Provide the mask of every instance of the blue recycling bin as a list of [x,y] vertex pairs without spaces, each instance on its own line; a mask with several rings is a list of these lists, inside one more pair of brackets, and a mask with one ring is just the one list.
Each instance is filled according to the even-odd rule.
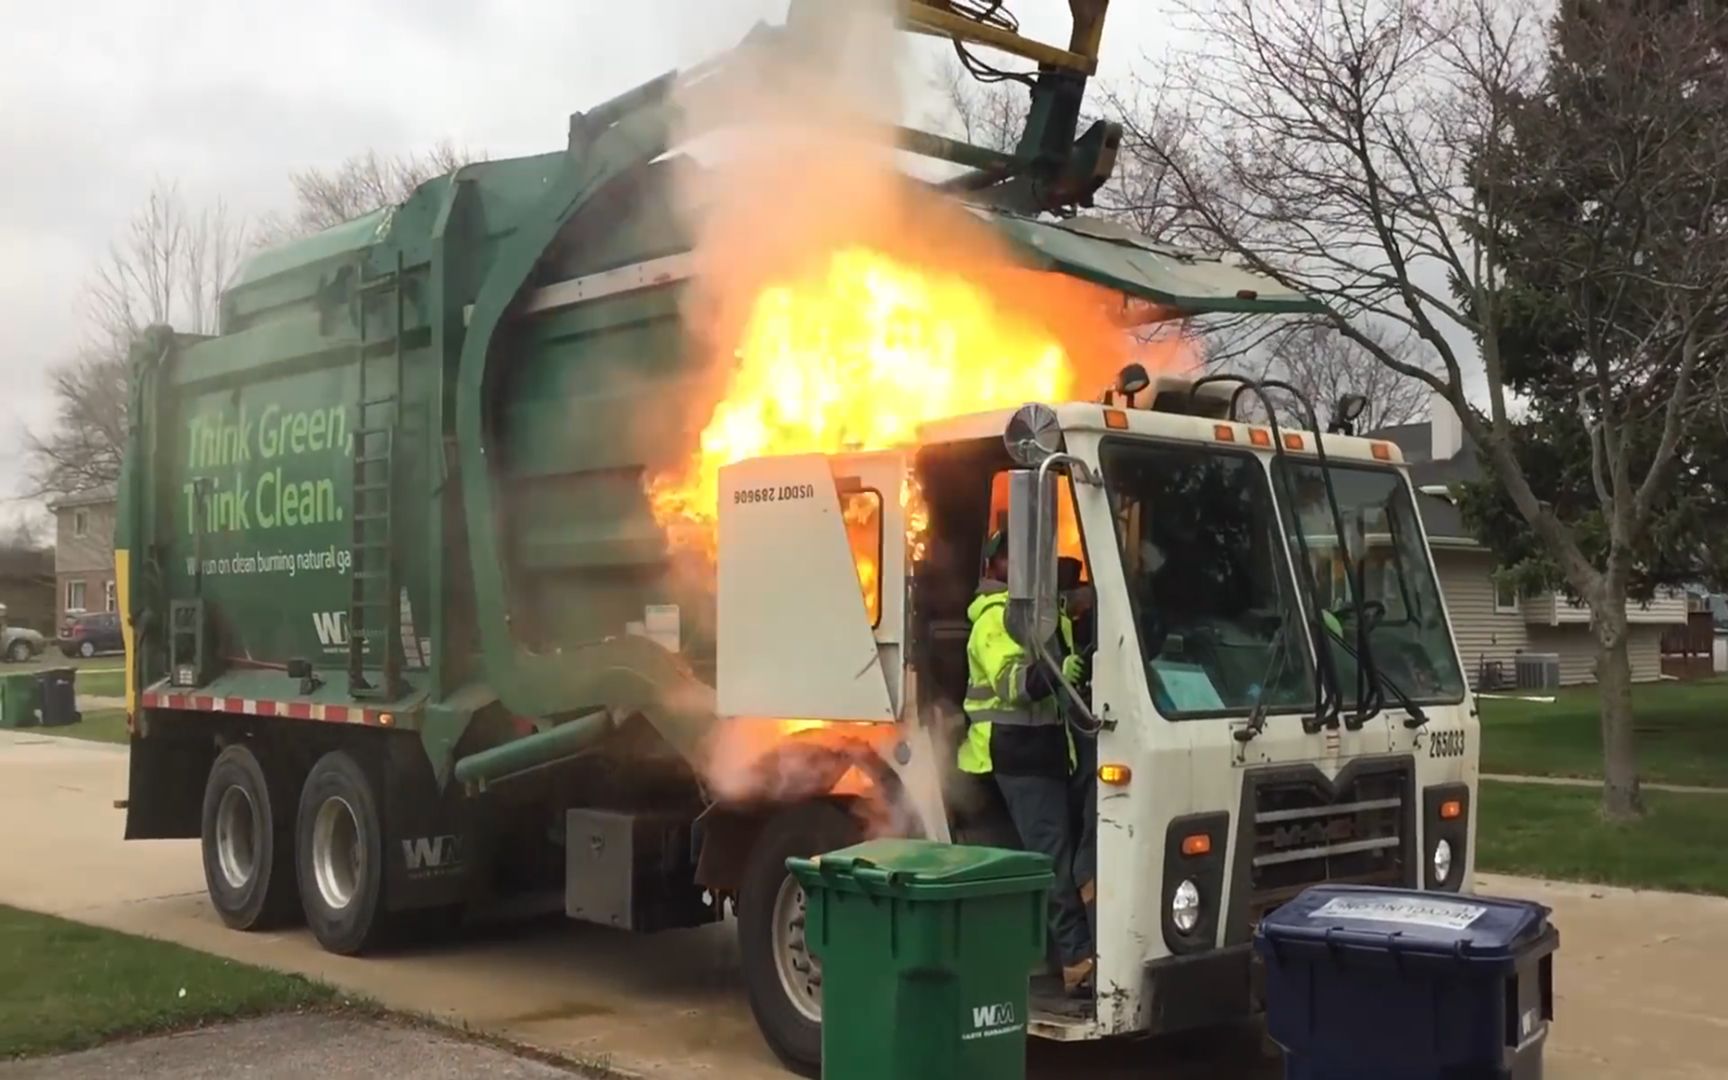
[[1312,887],[1262,920],[1254,944],[1264,963],[1267,1031],[1286,1053],[1286,1080],[1537,1080],[1542,1074],[1542,1050],[1553,1016],[1553,957],[1559,938],[1543,905],[1515,900],[1409,890],[1340,885]]

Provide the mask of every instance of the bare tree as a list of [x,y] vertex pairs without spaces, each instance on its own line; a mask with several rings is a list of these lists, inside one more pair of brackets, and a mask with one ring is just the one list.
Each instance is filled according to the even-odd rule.
[[89,339],[76,355],[52,369],[50,379],[56,402],[56,416],[48,430],[25,435],[32,494],[67,493],[113,484],[118,478],[127,429],[128,387],[127,351],[134,337],[148,325],[169,324],[186,333],[214,333],[218,328],[220,296],[237,272],[247,245],[247,223],[229,213],[221,201],[200,209],[190,208],[176,185],[159,181],[92,275],[83,296]]
[[156,181],[143,204],[93,273],[85,292],[85,308],[94,349],[122,352],[145,325],[167,324],[187,333],[214,333],[217,328],[220,295],[233,278],[248,247],[248,223],[232,215],[221,200],[199,209],[190,207],[174,182]]
[[1006,154],[1014,152],[1023,134],[1030,105],[1030,95],[1025,85],[1012,79],[981,82],[957,62],[951,60],[942,70],[940,86],[949,115],[947,124],[939,121],[937,126],[953,129],[956,136],[973,145]]
[[372,150],[350,157],[332,169],[311,168],[294,172],[290,177],[295,194],[295,209],[290,216],[271,215],[266,218],[261,232],[268,243],[311,234],[354,219],[381,208],[404,202],[420,185],[478,159],[475,155],[445,140],[437,143],[423,153],[385,155]]
[[[1148,138],[1150,153],[1174,176],[1179,199],[1217,243],[1264,272],[1328,302],[1332,328],[1383,365],[1444,394],[1533,533],[1592,612],[1597,636],[1605,753],[1604,814],[1621,820],[1641,813],[1629,687],[1627,587],[1638,543],[1661,502],[1683,432],[1702,405],[1728,339],[1723,181],[1728,175],[1728,82],[1721,63],[1722,15],[1715,6],[1604,1],[1587,5],[1596,76],[1588,110],[1557,98],[1541,22],[1520,6],[1485,0],[1352,0],[1334,5],[1302,0],[1224,0],[1194,8],[1199,43],[1175,76],[1194,118],[1178,144]],[[1538,496],[1521,466],[1509,413],[1507,347],[1523,316],[1508,299],[1507,261],[1522,198],[1559,199],[1545,243],[1560,264],[1554,287],[1574,320],[1594,328],[1579,344],[1595,438],[1600,510],[1610,538],[1595,558],[1577,519]],[[1562,185],[1522,184],[1546,168],[1610,178],[1577,199]],[[1384,344],[1387,326],[1403,328],[1424,345],[1431,364],[1415,364]],[[1466,394],[1466,368],[1474,365],[1479,351],[1488,408],[1480,411]],[[1546,156],[1528,148],[1530,109],[1549,127]]]
[[[1433,394],[1428,385],[1381,363],[1376,355],[1337,333],[1327,324],[1303,320],[1280,324],[1267,334],[1232,333],[1221,340],[1217,334],[1207,336],[1208,369],[1256,372],[1259,378],[1276,378],[1292,384],[1315,407],[1321,425],[1329,424],[1335,407],[1346,394],[1361,394],[1368,402],[1353,425],[1359,433],[1413,422],[1426,417]],[[1411,334],[1386,334],[1381,337],[1382,347],[1406,363],[1420,367],[1426,363],[1426,347]],[[1307,426],[1309,417],[1292,403],[1278,397],[1279,422]]]

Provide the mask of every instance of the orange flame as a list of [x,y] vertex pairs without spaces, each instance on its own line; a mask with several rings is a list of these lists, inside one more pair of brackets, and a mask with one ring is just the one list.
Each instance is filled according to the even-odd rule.
[[1030,401],[1058,402],[1101,390],[1129,358],[1162,368],[1124,328],[1122,294],[1061,274],[1030,269],[1009,252],[996,232],[954,202],[927,192],[862,154],[806,158],[789,174],[784,154],[733,169],[701,231],[698,284],[686,314],[695,342],[718,358],[712,404],[690,457],[649,477],[651,507],[675,547],[713,554],[720,468],[761,456],[879,450],[915,445],[921,425],[964,414],[1014,408]]
[[820,274],[768,286],[757,297],[738,348],[738,368],[701,436],[698,456],[681,475],[658,477],[650,490],[657,517],[711,524],[717,503],[719,468],[743,459],[779,454],[882,449],[912,444],[922,423],[962,414],[1067,398],[1073,387],[1073,372],[1060,338],[959,273],[913,265],[875,249],[852,246],[834,253]]

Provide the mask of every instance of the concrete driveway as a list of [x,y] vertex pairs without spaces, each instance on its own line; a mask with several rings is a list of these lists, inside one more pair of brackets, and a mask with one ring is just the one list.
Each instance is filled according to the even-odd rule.
[[[521,925],[381,956],[348,959],[323,953],[305,931],[248,935],[224,929],[205,903],[196,842],[122,843],[122,814],[111,805],[125,794],[126,756],[123,748],[0,731],[0,902],[178,942],[231,957],[315,976],[406,1011],[426,1014],[647,1077],[784,1078],[759,1039],[736,981],[737,958],[729,926],[638,937],[562,921]],[[1718,992],[1728,961],[1728,900],[1484,876],[1481,891],[1534,898],[1553,907],[1560,931],[1558,1026],[1548,1052],[1549,1075],[1560,1080],[1636,1076],[1652,1080],[1728,1077],[1728,1000]],[[1277,1075],[1258,1063],[1248,1039],[1085,1048],[1034,1045],[1034,1076],[1159,1077]]]

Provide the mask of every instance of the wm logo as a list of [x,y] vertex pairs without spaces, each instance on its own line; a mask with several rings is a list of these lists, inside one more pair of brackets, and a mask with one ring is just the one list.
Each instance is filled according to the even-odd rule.
[[410,872],[448,868],[462,863],[459,839],[454,835],[409,838],[401,841],[405,865]]
[[972,1007],[972,1020],[974,1029],[992,1028],[1012,1025],[1016,1023],[1015,1011],[1012,1003],[1000,1003],[989,1005]]
[[348,643],[347,614],[341,611],[314,611],[312,616],[320,644],[325,647],[345,647]]

